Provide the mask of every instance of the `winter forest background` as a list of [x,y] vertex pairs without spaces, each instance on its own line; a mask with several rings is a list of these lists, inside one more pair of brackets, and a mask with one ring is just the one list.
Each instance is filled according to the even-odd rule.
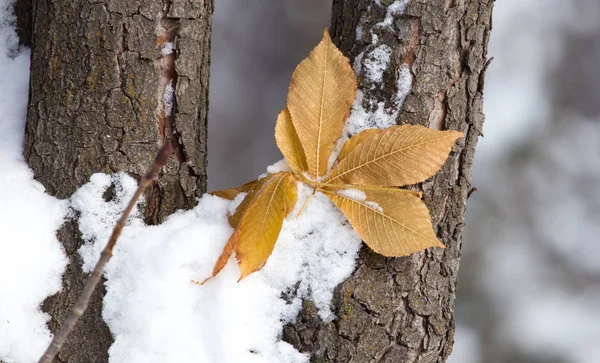
[[[495,5],[489,55],[494,57],[486,76],[484,137],[479,140],[474,167],[473,183],[478,189],[469,200],[456,306],[457,326],[455,349],[450,363],[499,363],[503,362],[588,363],[600,355],[600,277],[600,188],[600,102],[600,74],[597,69],[600,58],[600,3],[596,0],[498,0]],[[209,190],[234,186],[255,178],[267,165],[281,158],[272,137],[277,114],[285,102],[289,80],[294,67],[320,39],[322,27],[329,25],[331,1],[315,0],[274,2],[265,0],[246,2],[242,10],[235,0],[220,0],[214,14],[209,129]]]

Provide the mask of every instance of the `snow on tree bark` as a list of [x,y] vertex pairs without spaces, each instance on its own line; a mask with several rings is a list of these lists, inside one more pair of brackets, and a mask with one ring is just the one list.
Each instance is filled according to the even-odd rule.
[[[80,2],[54,2],[42,0],[33,2],[32,12],[19,10],[23,15],[32,14],[32,53],[30,86],[25,145],[25,158],[48,193],[60,198],[67,198],[94,173],[124,171],[135,177],[142,175],[166,137],[173,137],[177,154],[168,164],[158,182],[146,195],[145,220],[150,223],[158,223],[177,209],[186,209],[195,205],[195,198],[206,190],[206,138],[211,20],[214,4],[211,0],[170,1],[144,0]],[[106,362],[112,337],[101,317],[103,289],[98,289],[93,296],[90,308],[58,357],[59,361]],[[51,315],[50,330],[55,331],[66,316],[86,280],[81,268],[81,259],[77,252],[82,243],[76,221],[70,221],[57,233],[71,261],[63,277],[63,291],[45,301],[43,309]],[[173,121],[158,122],[156,111],[163,92],[159,88],[161,71],[155,66],[162,50],[157,47],[157,26],[162,17],[162,23],[173,27],[175,34],[174,46],[175,58]],[[30,1],[19,0],[19,6],[26,7]],[[27,28],[20,25],[21,33],[27,35]]]
[[[424,199],[430,210],[437,233],[446,246],[446,250],[434,249],[402,258],[386,258],[362,247],[354,274],[336,290],[333,305],[338,318],[332,322],[321,321],[313,304],[307,300],[295,323],[284,326],[284,338],[299,350],[312,353],[312,362],[444,362],[451,353],[455,330],[454,304],[467,197],[471,184],[471,169],[477,138],[481,135],[484,117],[482,109],[484,77],[487,63],[487,46],[491,29],[492,0],[414,0],[402,1],[356,0],[333,0],[331,36],[336,44],[354,62],[363,96],[362,107],[368,112],[383,112],[399,123],[419,124],[434,128],[459,130],[465,132],[465,139],[460,141],[439,173],[421,185]],[[397,98],[403,70],[407,65],[412,77],[412,90],[401,103]],[[390,64],[383,71],[376,65],[365,64],[371,52],[388,55]],[[373,78],[382,83],[373,85]],[[400,103],[402,110],[394,110]]]

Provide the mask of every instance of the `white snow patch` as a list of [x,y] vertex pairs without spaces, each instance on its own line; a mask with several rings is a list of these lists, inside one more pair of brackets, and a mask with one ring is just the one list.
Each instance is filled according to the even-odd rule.
[[360,40],[362,39],[363,31],[362,26],[358,26],[356,29],[356,40]]
[[281,172],[290,172],[291,170],[286,160],[282,159],[267,167],[267,173],[269,174],[273,174]]
[[355,101],[352,107],[350,115],[346,122],[342,139],[338,142],[342,144],[349,138],[346,136],[353,136],[367,129],[374,128],[379,128],[384,129],[396,124],[396,120],[402,108],[403,103],[407,95],[410,93],[412,85],[412,76],[408,64],[404,64],[398,68],[398,79],[396,83],[397,90],[394,99],[393,106],[390,108],[385,106],[384,102],[379,102],[376,104],[369,102],[375,111],[368,111],[363,107],[364,101],[364,94],[362,90],[357,90]]
[[[390,59],[392,53],[392,49],[388,45],[383,44],[368,53],[367,57],[363,59],[362,65],[366,71],[366,75],[368,79],[377,84],[381,83],[383,79],[383,74],[387,69],[389,65]],[[375,84],[374,85],[370,88],[375,88]]]
[[337,194],[359,202],[361,202],[371,208],[380,212],[383,212],[383,208],[375,202],[369,201],[366,200],[366,194],[364,191],[357,189],[342,189],[337,191]]
[[174,45],[172,42],[165,42],[162,47],[161,50],[162,55],[167,55],[173,53]]
[[365,201],[364,204],[373,209],[378,211],[379,212],[383,212],[383,208],[378,204],[375,202],[369,201]]
[[229,215],[233,215],[235,212],[237,208],[242,202],[246,196],[248,194],[246,193],[239,193],[231,202],[228,208],[228,213]]
[[[302,205],[313,192],[312,188],[298,183],[298,204],[285,221],[273,253],[262,270],[237,283],[240,272],[233,258],[218,276],[201,286],[189,281],[203,279],[209,275],[224,245],[232,232],[226,218],[243,199],[243,193],[232,202],[215,196],[204,195],[193,210],[174,214],[160,226],[145,226],[138,216],[132,217],[115,248],[114,256],[105,270],[107,293],[105,298],[103,315],[116,339],[109,352],[111,363],[139,361],[148,362],[308,362],[308,357],[281,340],[282,325],[296,318],[303,298],[310,298],[318,308],[320,317],[329,322],[334,316],[329,308],[334,288],[352,273],[361,241],[341,213],[325,195],[317,192],[300,217],[296,217]],[[130,178],[122,174],[111,176],[97,174],[72,197],[74,207],[81,213],[80,228],[86,244],[81,250],[86,267],[94,264],[108,237],[113,224],[136,187]],[[105,202],[102,195],[111,182],[116,185],[114,201]],[[281,297],[283,291],[291,296],[287,302]]]
[[172,79],[167,85],[164,90],[162,99],[164,107],[164,113],[167,117],[171,115],[172,114],[173,106],[174,93],[174,89],[172,85]]
[[[135,191],[137,183],[134,179],[124,173],[109,175],[97,173],[92,176],[89,182],[78,189],[71,197],[71,207],[81,213],[78,220],[80,233],[86,243],[78,250],[84,261],[82,268],[84,272],[91,272],[99,258],[106,243],[95,243],[99,239],[107,242],[114,227]],[[100,190],[103,194],[110,185],[115,186],[114,198],[107,202],[102,199],[102,204],[96,199]],[[127,224],[130,228],[134,224],[139,227],[143,225],[139,217],[139,211],[136,207],[132,212]],[[125,227],[123,235],[132,229]],[[100,194],[100,198],[104,197]]]
[[388,6],[385,19],[380,23],[377,24],[377,27],[389,26],[393,24],[394,16],[404,14],[408,0],[398,0]]
[[398,72],[398,78],[396,83],[397,91],[395,95],[395,99],[396,103],[395,108],[396,116],[401,108],[406,97],[410,92],[412,88],[412,84],[413,78],[410,69],[409,65],[406,63],[399,67]]
[[361,202],[365,201],[366,197],[366,195],[364,191],[357,189],[342,189],[337,191],[337,194],[348,198],[357,201]]
[[67,211],[66,204],[44,193],[44,187],[35,180],[22,155],[28,93],[29,61],[30,54],[28,50],[19,51],[17,38],[13,28],[14,18],[11,13],[13,1],[1,0],[0,5],[0,100],[0,175],[0,255],[0,359],[6,363],[25,363],[37,361],[52,338],[46,327],[48,316],[39,309],[41,304],[48,296],[57,293],[61,286],[61,276],[67,262],[65,255],[54,233],[63,222]]

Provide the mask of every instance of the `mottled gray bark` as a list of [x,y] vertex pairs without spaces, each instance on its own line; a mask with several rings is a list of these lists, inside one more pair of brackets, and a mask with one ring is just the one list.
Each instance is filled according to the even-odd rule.
[[[438,236],[446,246],[444,250],[435,248],[403,258],[386,258],[372,252],[366,247],[362,248],[354,274],[336,290],[333,307],[338,319],[324,324],[318,317],[314,306],[307,300],[295,323],[284,327],[284,338],[302,351],[312,352],[312,362],[351,362],[355,363],[378,362],[444,362],[451,353],[455,330],[454,303],[460,255],[460,247],[468,192],[471,186],[471,168],[477,139],[482,133],[483,120],[482,97],[493,0],[408,0],[405,14],[391,14],[393,19],[388,26],[374,26],[385,18],[390,1],[381,0],[382,7],[372,0],[334,0],[331,33],[334,41],[352,61],[361,53],[385,44],[393,50],[392,64],[384,74],[384,87],[370,87],[362,73],[358,75],[359,85],[365,93],[365,108],[371,99],[392,106],[394,98],[399,65],[409,64],[413,78],[412,91],[406,99],[397,122],[426,125],[431,128],[461,130],[467,135],[457,143],[441,171],[421,185],[424,199],[430,210]],[[357,38],[357,26],[362,29]],[[374,44],[373,33],[378,37]]]
[[[67,198],[95,172],[126,172],[138,179],[151,164],[157,150],[167,137],[175,143],[175,157],[170,160],[158,182],[146,195],[144,214],[147,223],[157,223],[177,209],[193,207],[196,197],[205,191],[206,137],[211,19],[214,4],[213,0],[124,0],[64,1],[37,0],[33,2],[31,78],[26,131],[25,156],[37,179],[46,187],[48,193],[59,198]],[[58,357],[60,362],[106,362],[112,338],[101,316],[103,290],[98,288],[87,312]],[[57,233],[71,262],[63,277],[63,288],[60,293],[46,300],[43,307],[52,317],[48,327],[54,332],[64,319],[86,280],[77,251],[82,242],[75,221],[70,221]],[[157,34],[159,22],[174,33],[175,68],[169,73],[173,79],[176,99],[172,117],[159,117],[159,103],[163,93],[160,84],[162,73],[158,60],[161,56]]]

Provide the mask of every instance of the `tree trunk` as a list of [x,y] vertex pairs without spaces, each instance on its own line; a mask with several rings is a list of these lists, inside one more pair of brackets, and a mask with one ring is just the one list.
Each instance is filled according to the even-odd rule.
[[[138,179],[151,164],[157,150],[167,137],[175,143],[175,153],[156,185],[146,194],[144,214],[147,223],[157,223],[177,209],[193,207],[196,197],[205,191],[206,138],[211,20],[214,0],[128,0],[64,1],[33,0],[31,78],[26,131],[25,156],[36,177],[46,188],[48,193],[59,198],[67,198],[94,173],[126,172]],[[88,310],[58,357],[61,362],[106,362],[112,337],[101,317],[103,288],[96,291]],[[71,262],[63,277],[63,288],[60,293],[46,300],[42,308],[51,315],[50,330],[55,331],[66,316],[87,278],[81,268],[82,261],[77,252],[82,243],[76,221],[72,219],[57,233]],[[173,83],[175,100],[171,117],[160,110],[166,78]],[[173,40],[175,66],[167,65],[169,57],[157,45]],[[31,0],[18,0],[21,7]]]
[[413,80],[411,90],[395,122],[426,125],[433,128],[459,130],[465,132],[465,138],[458,142],[442,170],[432,178],[421,185],[424,199],[430,210],[439,237],[447,249],[433,249],[402,258],[386,258],[363,247],[355,271],[349,279],[337,288],[334,300],[335,321],[323,323],[318,317],[312,304],[305,302],[296,322],[284,327],[284,338],[299,350],[312,353],[312,362],[420,362],[444,362],[451,353],[455,326],[454,303],[467,198],[470,187],[472,163],[476,144],[483,125],[482,98],[493,0],[408,0],[405,13],[390,11],[389,5],[393,1],[359,0],[334,0],[331,33],[335,43],[352,61],[356,59],[364,65],[376,48],[385,45],[392,49],[391,64],[384,73],[381,87],[368,84],[364,66],[358,75],[359,87],[364,93],[363,106],[369,108],[382,102],[389,107],[393,106],[401,64],[408,64]]

